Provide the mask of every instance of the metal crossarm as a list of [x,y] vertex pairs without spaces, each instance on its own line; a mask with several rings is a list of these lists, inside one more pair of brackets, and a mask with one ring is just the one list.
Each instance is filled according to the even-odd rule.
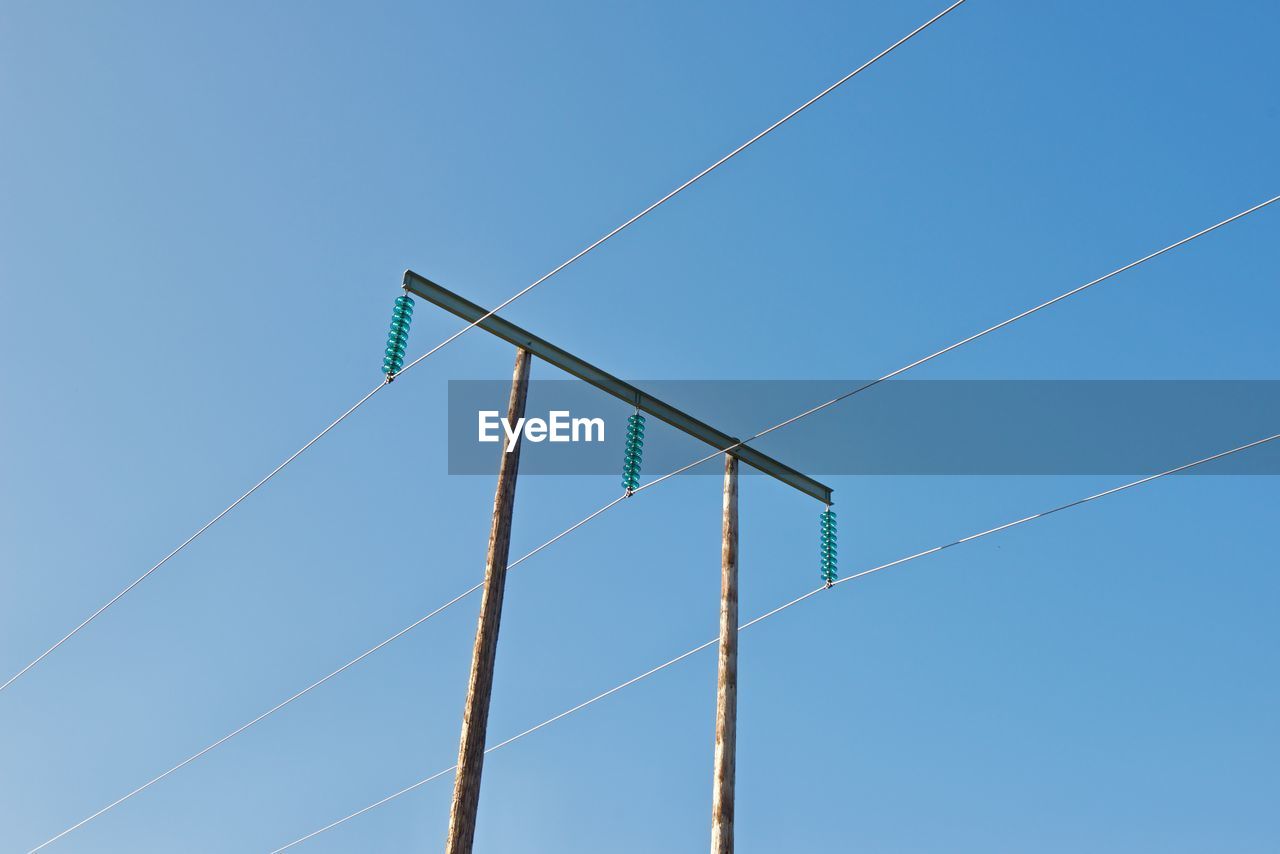
[[717,449],[727,449],[742,462],[826,504],[831,504],[831,488],[747,445],[692,416],[496,315],[491,315],[482,307],[412,271],[405,271],[403,285],[406,290],[485,330],[507,342],[523,349],[577,378]]

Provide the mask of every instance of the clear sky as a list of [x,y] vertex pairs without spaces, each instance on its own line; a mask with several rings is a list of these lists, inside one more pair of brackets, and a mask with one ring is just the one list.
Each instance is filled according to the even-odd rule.
[[[493,306],[941,9],[941,0],[876,3],[7,3],[0,4],[0,442],[0,677],[6,678],[202,524],[378,381],[387,317],[407,266]],[[508,316],[626,378],[849,379],[878,375],[1280,192],[1280,11],[1273,2],[969,2],[935,28],[645,221],[511,307]],[[839,588],[742,635],[737,846],[740,852],[1274,852],[1280,844],[1276,479],[1210,476],[1168,480]],[[0,695],[0,850],[20,852],[84,817],[467,588],[481,577],[493,479],[446,476],[446,380],[509,376],[511,348],[479,333],[466,336],[383,393],[73,641]],[[86,852],[263,851],[453,763],[478,601],[470,599],[49,850]],[[720,480],[684,477],[630,500],[513,571],[508,588],[489,736],[503,739],[716,634]],[[712,649],[489,757],[477,848],[480,852],[705,851],[709,831],[715,656]],[[1270,209],[919,370],[920,378],[1276,378],[1280,210]],[[844,575],[1110,486],[1118,477],[862,477],[835,477]],[[742,615],[751,617],[818,584],[815,502],[760,477],[742,487]],[[446,777],[313,841],[312,852],[433,850],[445,836],[451,780]],[[521,554],[618,494],[618,477],[526,477],[517,498],[513,553]],[[461,325],[420,304],[408,353],[414,357]]]

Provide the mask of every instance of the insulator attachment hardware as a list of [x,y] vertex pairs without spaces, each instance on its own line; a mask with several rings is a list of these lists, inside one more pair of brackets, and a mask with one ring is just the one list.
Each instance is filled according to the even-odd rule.
[[821,514],[820,521],[821,537],[820,541],[821,549],[821,575],[828,588],[837,581],[837,534],[836,515],[834,511],[828,508]]
[[413,299],[406,294],[398,297],[395,301],[384,357],[383,370],[390,382],[403,367],[414,303]]
[[638,412],[628,417],[624,456],[623,475],[622,483],[627,495],[632,494],[639,486],[644,437],[645,417]]

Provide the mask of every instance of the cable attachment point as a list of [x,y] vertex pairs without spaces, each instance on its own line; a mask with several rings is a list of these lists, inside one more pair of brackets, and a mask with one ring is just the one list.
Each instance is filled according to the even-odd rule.
[[837,567],[837,526],[835,513],[829,506],[820,516],[820,532],[821,574],[827,588],[832,587],[838,578]]
[[628,418],[624,456],[623,474],[622,485],[626,491],[626,496],[630,497],[639,486],[644,437],[645,417],[637,412]]
[[394,308],[385,351],[383,367],[387,382],[391,382],[403,367],[414,303],[413,299],[406,293],[395,300]]

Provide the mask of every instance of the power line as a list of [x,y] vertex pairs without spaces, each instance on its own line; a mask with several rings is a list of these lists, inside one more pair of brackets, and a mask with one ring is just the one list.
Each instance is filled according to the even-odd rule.
[[[836,83],[618,227],[590,245],[409,364],[404,370],[414,367],[483,321],[592,251],[813,104],[965,2],[958,1]],[[1279,195],[1215,225],[939,351],[756,434],[724,450],[730,450],[801,419],[1036,312],[1248,214],[1279,200]],[[381,390],[383,382],[364,397],[190,537],[4,683],[0,685],[0,692],[9,686],[185,548]],[[186,760],[38,847],[43,848],[213,749],[347,669],[481,587],[476,585],[386,640]],[[842,579],[841,583],[1053,513],[1276,439],[1271,437],[1038,514]],[[488,749],[489,753],[714,644],[714,640]],[[515,562],[513,567],[622,501],[620,496]],[[743,625],[744,629],[825,589],[819,588]],[[641,487],[646,488],[721,454],[717,452]],[[361,811],[361,813],[454,769],[449,768]],[[357,813],[330,826],[346,821]]]
[[691,463],[639,487],[635,493],[697,466],[715,457],[791,424],[882,383],[1038,312],[1212,232],[1280,200],[1279,194],[1114,270],[945,347],[867,383],[765,429],[733,445],[713,452]]
[[[406,365],[395,376],[402,374],[436,353],[488,318],[540,285],[635,223],[848,82],[963,4],[967,0],[957,0],[949,6],[793,110],[597,240],[590,244],[501,303],[485,315],[464,327]],[[94,620],[191,543],[272,478],[380,390],[388,380],[373,390],[236,500],[161,560],[150,568],[59,640],[0,685],[1,692]]]
[[[922,551],[865,570],[837,581],[836,586],[952,548],[1072,508],[1263,445],[1280,438],[1279,433],[1100,492]],[[486,754],[493,752],[645,679],[699,652],[717,644],[719,638],[714,638],[511,737],[487,749]],[[399,790],[359,810],[273,850],[272,854],[278,854],[347,822],[455,770],[456,765],[444,769]],[[745,630],[826,590],[824,584],[740,625],[739,631]]]
[[384,387],[383,383],[374,388],[298,450],[200,528],[166,556],[129,584],[55,643],[0,685],[1,692],[67,641],[78,633],[157,570],[178,554],[265,484],[335,427],[352,414]]
[[480,317],[404,367],[400,374],[410,369],[515,301],[629,227],[792,119],[848,82],[963,4],[967,0],[958,0],[786,115],[627,220]]
[[[669,479],[740,445],[787,426],[850,397],[998,330],[1198,238],[1280,200],[1279,195],[1227,218],[1051,299],[903,366],[883,376],[772,426],[728,448],[714,452],[640,486],[632,495]],[[291,697],[134,790],[34,849],[39,850],[141,792],[324,683],[428,620],[441,611],[480,589],[483,583],[478,584],[363,653]],[[620,503],[625,495],[612,500],[515,561],[507,569],[513,568]]]
[[[456,596],[316,681],[178,763],[32,849],[32,854],[45,848],[137,795],[208,753],[352,667],[483,587],[483,580]],[[508,571],[619,503],[627,496],[621,495],[508,565]]]

